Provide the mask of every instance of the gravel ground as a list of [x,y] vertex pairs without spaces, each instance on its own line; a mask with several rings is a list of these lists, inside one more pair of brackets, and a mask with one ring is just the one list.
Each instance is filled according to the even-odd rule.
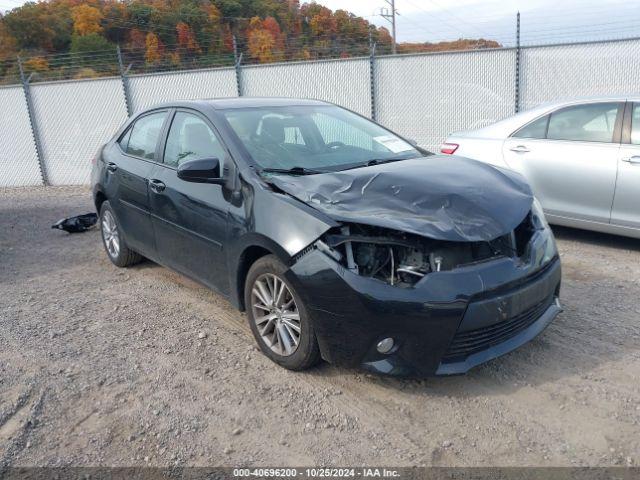
[[457,466],[523,465],[564,466],[639,465],[640,455],[640,241],[568,229],[556,229],[563,265],[563,312],[541,336],[523,348],[460,377],[410,380],[374,376],[325,364],[307,373],[291,373],[276,366],[257,351],[245,320],[226,300],[174,272],[148,262],[127,270],[113,267],[103,251],[97,230],[75,235],[49,229],[54,220],[92,210],[89,192],[82,188],[36,188],[0,190],[0,466],[112,466],[227,465],[286,466],[351,465],[407,466],[420,465]]

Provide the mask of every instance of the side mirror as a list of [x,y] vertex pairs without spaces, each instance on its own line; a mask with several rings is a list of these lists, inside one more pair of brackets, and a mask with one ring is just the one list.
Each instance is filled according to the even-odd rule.
[[199,183],[222,184],[225,180],[221,177],[220,166],[220,162],[218,158],[206,158],[202,159],[199,159],[187,161],[179,165],[177,171],[178,178],[188,182]]

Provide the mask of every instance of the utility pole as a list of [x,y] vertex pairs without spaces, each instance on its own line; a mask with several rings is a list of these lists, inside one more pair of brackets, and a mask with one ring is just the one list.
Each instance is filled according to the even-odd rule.
[[392,37],[393,41],[392,46],[392,53],[396,55],[396,15],[399,15],[395,7],[395,0],[384,0],[391,8],[391,10],[385,7],[380,9],[380,16],[384,18],[391,23],[392,29]]

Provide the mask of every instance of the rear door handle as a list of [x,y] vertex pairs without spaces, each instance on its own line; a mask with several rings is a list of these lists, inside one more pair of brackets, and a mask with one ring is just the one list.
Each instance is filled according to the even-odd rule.
[[161,193],[166,187],[166,185],[161,181],[156,179],[152,179],[149,181],[149,185],[151,189],[152,190],[156,193]]
[[518,146],[511,148],[510,150],[517,153],[526,153],[531,151],[526,147],[522,145],[518,145]]
[[622,161],[632,164],[636,165],[640,165],[640,156],[636,155],[635,156],[627,157],[628,158],[623,158]]
[[109,162],[106,167],[108,172],[113,173],[118,169],[118,165],[112,162]]

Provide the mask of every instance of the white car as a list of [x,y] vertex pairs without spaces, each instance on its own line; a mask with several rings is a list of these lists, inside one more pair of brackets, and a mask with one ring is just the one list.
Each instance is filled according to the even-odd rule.
[[452,133],[441,147],[441,153],[467,157],[519,172],[527,179],[542,205],[550,223],[640,238],[640,97],[632,98],[619,97],[560,102],[535,108],[477,130]]

